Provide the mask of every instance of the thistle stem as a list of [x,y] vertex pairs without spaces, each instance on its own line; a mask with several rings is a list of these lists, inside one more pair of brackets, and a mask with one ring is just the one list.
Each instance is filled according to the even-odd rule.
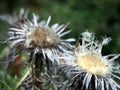
[[[33,83],[36,88],[41,90],[41,82],[40,84],[41,76],[40,76],[42,69],[42,64],[43,66],[42,59],[42,54],[41,53],[37,53],[35,56],[35,62],[34,75],[34,82]],[[36,89],[35,88],[35,90],[36,90]]]

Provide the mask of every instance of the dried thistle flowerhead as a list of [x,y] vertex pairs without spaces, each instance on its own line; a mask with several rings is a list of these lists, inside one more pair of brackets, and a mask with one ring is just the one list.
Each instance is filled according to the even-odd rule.
[[[93,34],[88,32],[84,32],[83,34],[82,32],[82,43],[75,47],[74,52],[73,50],[74,55],[72,57],[70,54],[71,59],[67,57],[64,57],[64,59],[68,64],[69,65],[69,62],[73,63],[71,67],[68,71],[70,70],[74,75],[75,76],[71,79],[73,80],[80,79],[82,84],[81,88],[84,89],[86,88],[86,90],[90,89],[92,84],[93,87],[94,85],[94,89],[99,90],[97,89],[104,90],[110,90],[110,89],[114,90],[118,90],[119,87],[120,89],[120,85],[113,79],[115,78],[119,80],[120,80],[119,73],[120,75],[120,68],[118,69],[119,66],[114,63],[115,59],[117,59],[120,55],[120,54],[113,54],[102,56],[102,49],[103,45],[107,44],[111,39],[112,38],[102,38],[104,39],[100,42],[93,39],[95,38]],[[74,68],[72,68],[73,65]]]
[[[85,70],[85,71],[94,75],[105,76],[109,74],[110,74],[110,73],[112,69],[112,63],[110,63],[110,61],[104,56],[102,56],[101,49],[102,51],[102,47],[103,45],[108,43],[111,39],[112,38],[104,38],[103,41],[98,43],[98,41],[94,41],[94,36],[93,34],[88,32],[85,32],[81,35],[83,36],[82,39],[82,45],[79,45],[75,48],[77,48],[77,53],[75,50],[76,56],[76,62],[81,69]],[[118,54],[116,58],[119,56]]]
[[71,30],[64,32],[64,31],[67,26],[68,25],[60,25],[57,23],[53,24],[50,28],[49,24],[51,19],[51,16],[49,16],[47,21],[44,20],[39,22],[38,23],[39,17],[40,16],[33,14],[33,19],[31,20],[27,19],[27,20],[23,25],[21,22],[20,26],[22,27],[18,28],[10,28],[11,31],[8,32],[10,36],[6,41],[8,44],[9,42],[12,47],[21,45],[25,48],[23,49],[27,49],[31,48],[34,49],[35,54],[37,52],[42,52],[43,56],[47,55],[48,57],[52,57],[53,52],[55,54],[61,51],[63,52],[68,51],[65,49],[69,47],[69,42],[76,40],[72,38],[68,39],[61,39],[61,37],[69,33]]

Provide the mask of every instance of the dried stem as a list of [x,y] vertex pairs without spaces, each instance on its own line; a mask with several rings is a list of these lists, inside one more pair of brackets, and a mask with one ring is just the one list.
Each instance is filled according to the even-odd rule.
[[33,90],[41,90],[42,86],[41,88],[41,81],[40,83],[41,77],[41,73],[43,65],[42,58],[43,60],[42,54],[40,53],[36,53],[34,56],[34,53],[31,53],[30,58],[32,66],[32,71],[33,85]]
[[40,81],[39,82],[40,78],[40,74],[42,70],[42,55],[39,53],[37,53],[35,57],[35,79],[36,77],[35,81],[35,85],[37,88],[41,88]]

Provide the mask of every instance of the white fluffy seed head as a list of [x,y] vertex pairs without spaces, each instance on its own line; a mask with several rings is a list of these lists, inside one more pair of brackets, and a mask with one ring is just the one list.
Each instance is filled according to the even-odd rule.
[[102,50],[103,45],[107,44],[111,39],[112,38],[103,38],[103,41],[102,42],[95,40],[94,41],[95,37],[94,34],[89,32],[85,32],[83,33],[82,34],[82,42],[80,46],[80,44],[77,46],[76,47],[74,52],[75,52],[76,59],[76,63],[80,68],[86,72],[91,74],[94,75],[105,76],[111,73],[112,69],[112,64],[111,61],[110,63],[108,59],[103,57],[101,52]]
[[91,52],[89,52],[85,54],[77,54],[76,57],[76,63],[80,68],[86,72],[94,75],[105,76],[109,74],[110,74],[112,65],[111,66],[111,62],[110,64],[107,60],[103,59],[101,55]]

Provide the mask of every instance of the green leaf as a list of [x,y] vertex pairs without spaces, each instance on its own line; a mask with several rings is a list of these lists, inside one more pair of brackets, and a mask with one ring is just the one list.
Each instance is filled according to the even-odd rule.
[[5,81],[3,81],[3,83],[8,90],[12,90],[11,89]]
[[20,80],[18,80],[17,84],[16,82],[15,90],[17,90],[17,89],[21,84],[24,80],[30,73],[30,67],[26,67],[26,68],[23,73],[22,78],[21,76]]
[[6,46],[0,54],[0,58],[2,61],[4,54],[5,56],[8,51],[10,49],[7,47]]

